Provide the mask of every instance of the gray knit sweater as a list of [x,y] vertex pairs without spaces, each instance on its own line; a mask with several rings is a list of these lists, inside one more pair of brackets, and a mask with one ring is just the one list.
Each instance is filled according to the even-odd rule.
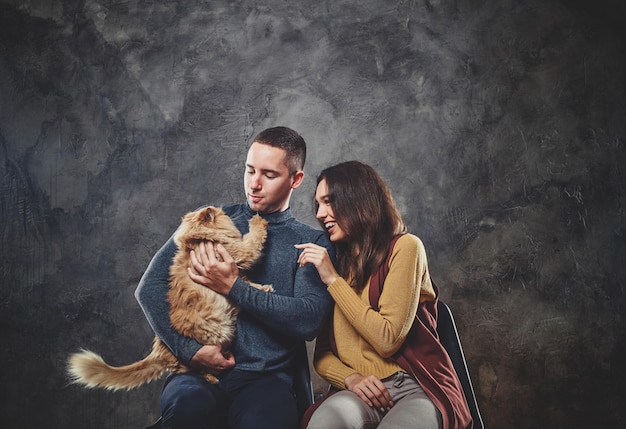
[[[227,297],[240,308],[237,324],[237,335],[232,349],[236,360],[236,369],[245,371],[289,373],[292,360],[297,349],[306,340],[312,340],[316,335],[326,314],[330,311],[332,300],[313,265],[299,267],[297,261],[299,250],[294,248],[295,244],[310,242],[326,247],[333,256],[331,245],[325,233],[315,229],[295,219],[289,210],[262,216],[269,222],[268,235],[261,262],[246,276],[253,282],[272,285],[276,293],[267,293],[254,288],[238,277]],[[181,361],[188,363],[202,345],[193,339],[181,336],[171,326],[167,298],[169,269],[177,247],[171,237],[152,259],[136,290],[135,295],[153,330]],[[245,204],[224,207],[225,212],[231,217],[242,234],[248,232],[248,221],[255,213]]]

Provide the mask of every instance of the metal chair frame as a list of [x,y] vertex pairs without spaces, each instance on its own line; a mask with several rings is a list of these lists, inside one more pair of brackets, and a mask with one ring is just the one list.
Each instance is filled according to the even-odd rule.
[[438,314],[437,327],[437,331],[439,335],[439,339],[449,355],[462,386],[474,423],[474,429],[484,429],[484,424],[479,410],[469,372],[453,315],[448,305],[439,299],[437,309]]

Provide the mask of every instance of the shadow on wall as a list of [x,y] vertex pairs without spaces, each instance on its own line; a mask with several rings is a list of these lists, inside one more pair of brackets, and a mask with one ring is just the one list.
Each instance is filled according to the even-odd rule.
[[292,210],[312,225],[313,178],[325,165],[353,158],[374,165],[390,185],[410,227],[426,244],[431,271],[454,312],[483,415],[488,428],[623,427],[626,379],[624,315],[624,180],[626,121],[626,50],[622,25],[626,7],[618,0],[593,3],[556,1],[387,2],[378,0],[321,2],[172,2],[19,1],[0,0],[0,261],[0,327],[5,346],[0,354],[5,369],[0,378],[8,394],[0,409],[0,420],[12,427],[138,428],[156,419],[161,382],[128,392],[87,391],[67,384],[64,367],[67,354],[83,347],[99,350],[111,364],[123,364],[146,356],[153,335],[132,294],[149,260],[177,226],[181,215],[206,203],[223,204],[242,200],[243,160],[249,138],[266,126],[287,125],[299,130],[309,143],[306,185],[294,195]]

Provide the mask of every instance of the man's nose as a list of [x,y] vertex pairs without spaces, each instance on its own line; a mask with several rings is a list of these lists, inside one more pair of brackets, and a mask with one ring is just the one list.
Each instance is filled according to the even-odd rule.
[[249,183],[250,187],[253,189],[260,189],[261,187],[261,178],[259,174],[254,174],[251,179]]

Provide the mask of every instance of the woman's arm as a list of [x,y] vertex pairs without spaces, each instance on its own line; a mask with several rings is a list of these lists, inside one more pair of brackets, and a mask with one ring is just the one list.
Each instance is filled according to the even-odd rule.
[[[373,375],[364,375],[357,372],[352,368],[341,361],[334,353],[331,347],[330,332],[331,327],[329,322],[325,322],[321,332],[317,339],[314,356],[314,367],[318,373],[336,388],[348,390],[354,393],[370,407],[376,407],[382,412],[388,411],[394,404],[392,399],[388,391],[380,379]],[[330,321],[330,317],[326,320]]]
[[316,372],[333,386],[340,389],[345,389],[345,379],[350,375],[355,373],[355,370],[343,363],[333,352],[330,343],[330,333],[331,325],[330,321],[333,316],[332,312],[324,323],[316,340],[313,363]]
[[385,358],[393,356],[402,345],[414,321],[423,286],[426,290],[432,290],[424,246],[419,238],[410,234],[404,234],[396,243],[391,256],[389,273],[384,283],[383,291],[379,300],[379,312],[376,311],[366,302],[341,278],[333,282],[328,289],[337,306],[358,332],[376,351],[380,356]]

